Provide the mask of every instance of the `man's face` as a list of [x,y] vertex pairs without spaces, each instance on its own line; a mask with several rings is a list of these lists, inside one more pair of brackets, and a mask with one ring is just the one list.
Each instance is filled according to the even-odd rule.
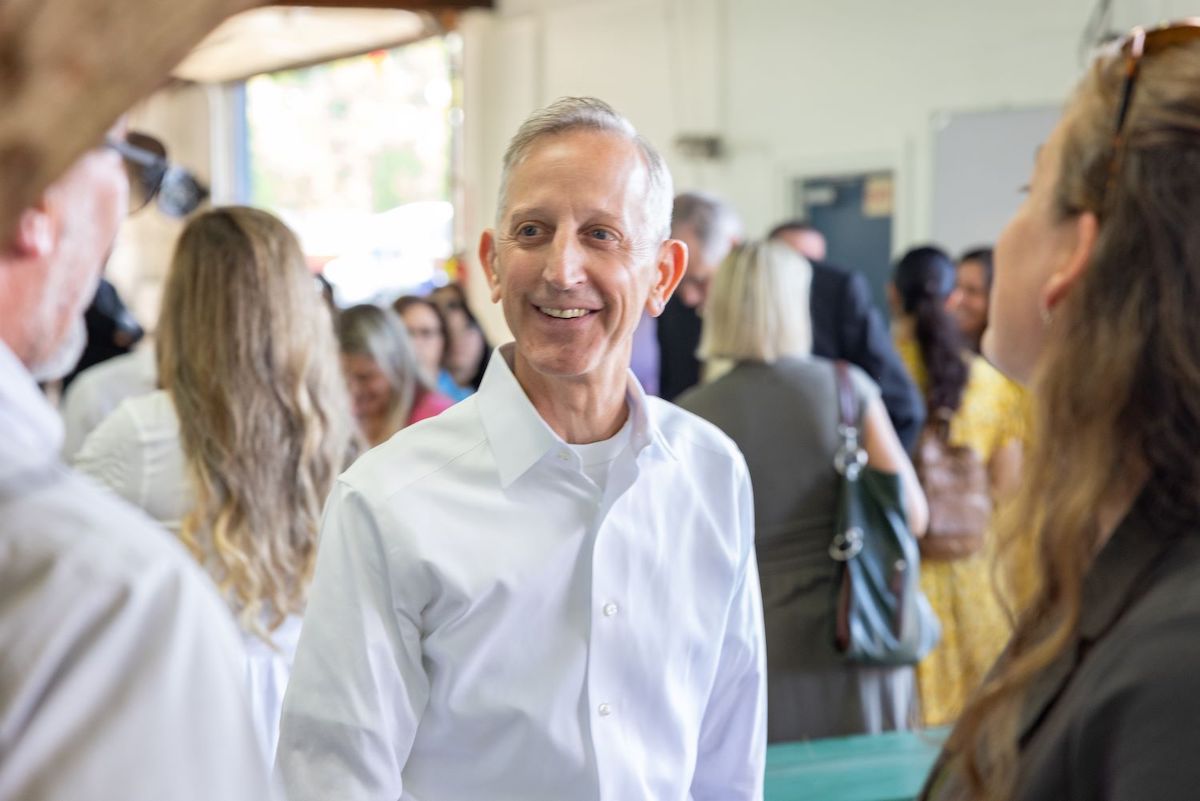
[[613,134],[591,131],[572,131],[539,140],[510,174],[506,202],[498,228],[484,233],[479,253],[490,280],[493,300],[502,303],[505,316],[516,340],[516,373],[524,385],[527,377],[580,379],[625,384],[633,333],[645,309],[659,314],[683,267],[682,247],[676,241],[661,242],[647,223],[648,170],[635,144]]
[[127,208],[129,186],[119,154],[107,149],[96,149],[82,156],[67,173],[46,190],[41,207],[27,211],[20,226],[9,286],[14,312],[23,315],[21,330],[9,344],[39,381],[61,377],[74,366],[86,340],[82,333],[82,315],[95,292],[100,274]]

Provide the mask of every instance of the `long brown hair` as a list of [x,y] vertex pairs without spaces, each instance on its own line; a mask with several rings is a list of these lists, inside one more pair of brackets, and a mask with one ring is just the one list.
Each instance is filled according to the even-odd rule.
[[319,517],[326,498],[352,447],[352,421],[328,311],[317,292],[295,236],[281,221],[264,211],[230,206],[194,217],[180,236],[166,284],[158,336],[160,381],[169,393],[179,417],[182,443],[196,502],[182,523],[181,539],[207,568],[238,612],[243,628],[265,636],[260,620],[267,614],[267,629],[273,630],[290,614],[302,612],[315,557]]
[[1105,56],[1096,63],[1067,108],[1056,197],[1057,212],[1065,219],[1089,210],[1097,216],[1100,230],[1088,270],[1055,312],[1054,329],[1034,375],[1035,438],[1022,487],[1000,536],[1005,548],[1033,534],[1042,567],[1041,586],[1019,619],[1008,653],[966,709],[946,746],[962,772],[967,798],[1004,799],[1011,797],[1017,757],[1016,722],[1029,685],[1072,641],[1080,618],[1082,585],[1102,536],[1097,514],[1106,498],[1141,487],[1138,504],[1158,523],[1171,526],[1196,523],[1200,481],[1200,295],[1200,107],[1200,43],[1166,49],[1144,59],[1125,128],[1125,140],[1114,162],[1114,123],[1123,77],[1121,57]]

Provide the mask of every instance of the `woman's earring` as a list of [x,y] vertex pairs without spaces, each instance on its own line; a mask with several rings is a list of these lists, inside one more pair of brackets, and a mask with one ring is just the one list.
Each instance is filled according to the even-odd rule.
[[1043,301],[1039,305],[1039,313],[1044,326],[1049,326],[1052,322],[1053,318],[1053,314],[1047,303]]

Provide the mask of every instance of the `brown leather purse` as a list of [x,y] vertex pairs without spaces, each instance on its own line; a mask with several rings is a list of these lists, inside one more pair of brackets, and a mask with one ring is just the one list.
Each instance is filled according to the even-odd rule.
[[950,445],[949,428],[953,413],[946,409],[939,409],[922,431],[917,443],[915,468],[928,502],[929,512],[929,525],[924,537],[919,540],[922,557],[929,560],[957,560],[976,554],[983,549],[993,509],[988,469],[979,453],[967,445]]

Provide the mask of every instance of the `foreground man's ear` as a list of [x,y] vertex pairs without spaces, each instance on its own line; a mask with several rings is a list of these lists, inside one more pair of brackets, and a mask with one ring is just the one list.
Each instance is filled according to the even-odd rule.
[[686,244],[679,240],[667,239],[660,247],[657,262],[655,266],[656,274],[646,305],[646,311],[652,316],[659,316],[685,274],[688,261],[688,249]]
[[478,252],[480,263],[487,278],[490,289],[490,295],[493,303],[499,302],[502,296],[501,287],[498,273],[495,266],[496,250],[495,233],[494,229],[485,229],[481,235]]

